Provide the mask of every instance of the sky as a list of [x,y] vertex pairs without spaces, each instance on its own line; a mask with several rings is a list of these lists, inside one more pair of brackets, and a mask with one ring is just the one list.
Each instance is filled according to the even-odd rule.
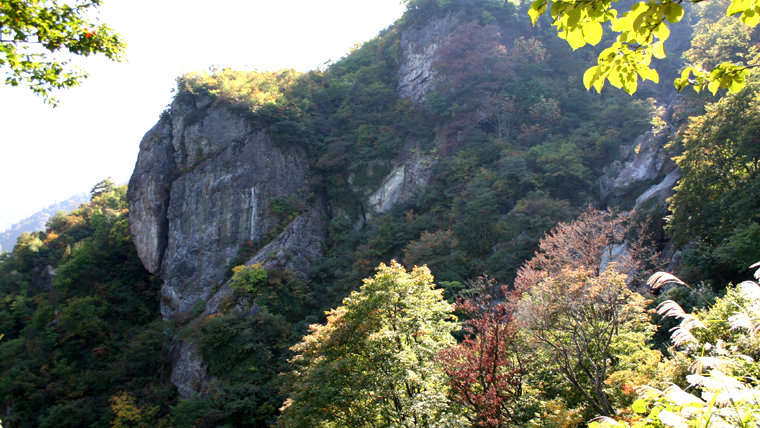
[[121,35],[127,44],[126,62],[115,63],[101,57],[75,58],[76,63],[91,75],[81,86],[55,93],[62,105],[52,108],[26,88],[0,87],[0,231],[54,202],[91,189],[100,180],[111,176],[118,184],[127,182],[134,167],[141,138],[157,121],[160,114],[171,101],[176,78],[186,72],[207,70],[213,65],[243,70],[272,70],[291,68],[307,71],[346,55],[353,45],[369,40],[400,17],[404,9],[398,0],[217,0],[213,2],[192,0],[106,0],[99,9],[98,18]]

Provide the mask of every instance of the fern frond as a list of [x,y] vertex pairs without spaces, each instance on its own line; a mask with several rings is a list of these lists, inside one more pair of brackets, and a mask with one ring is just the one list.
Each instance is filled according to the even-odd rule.
[[600,428],[624,427],[628,427],[627,426],[609,417],[604,416],[600,416],[594,419],[590,422],[596,422],[598,423],[597,427]]
[[693,395],[684,391],[679,387],[674,384],[665,389],[665,395],[677,405],[682,406],[694,403],[701,404],[705,404],[700,398]]
[[730,330],[746,329],[752,335],[756,334],[759,329],[760,329],[760,325],[754,322],[754,319],[745,312],[741,311],[728,318],[728,321],[731,327]]
[[749,300],[751,300],[755,305],[760,304],[760,286],[756,282],[750,281],[745,281],[741,283],[740,282],[739,287],[743,296]]
[[643,385],[635,388],[636,393],[641,397],[654,398],[660,397],[660,396],[664,395],[664,392],[652,387],[647,385]]
[[743,390],[747,388],[745,384],[741,382],[737,379],[731,376],[725,375],[722,371],[715,369],[710,371],[709,376],[696,375],[687,375],[686,378],[690,385],[703,388],[715,392],[729,392],[739,390]]

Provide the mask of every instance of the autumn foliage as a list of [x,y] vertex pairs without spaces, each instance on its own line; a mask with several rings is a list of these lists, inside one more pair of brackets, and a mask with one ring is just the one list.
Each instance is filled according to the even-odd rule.
[[471,318],[465,322],[464,330],[466,334],[462,342],[442,352],[439,358],[444,365],[446,374],[449,379],[453,400],[472,411],[468,417],[473,426],[498,428],[506,426],[513,420],[514,407],[522,392],[523,376],[526,371],[525,358],[517,328],[513,322],[514,306],[511,301],[500,301],[495,298],[495,282],[481,277],[475,284],[477,293],[467,298],[460,299],[457,305],[457,310]]
[[525,263],[519,270],[515,282],[515,289],[523,291],[532,288],[548,277],[556,276],[564,269],[587,269],[591,276],[599,276],[610,262],[614,262],[614,271],[630,275],[629,281],[646,275],[641,271],[647,261],[651,259],[652,251],[644,246],[644,237],[632,240],[625,239],[633,217],[631,213],[617,213],[611,210],[603,211],[589,207],[572,223],[561,223],[540,242],[539,249],[533,258]]

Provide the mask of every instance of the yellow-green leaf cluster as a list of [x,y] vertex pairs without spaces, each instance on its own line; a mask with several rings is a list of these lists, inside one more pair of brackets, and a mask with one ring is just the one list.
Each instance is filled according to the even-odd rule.
[[[617,10],[611,9],[611,0],[591,1],[592,2],[572,1],[553,2],[550,12],[553,19],[553,25],[557,27],[559,37],[567,40],[571,47],[575,50],[588,44],[595,45],[600,42],[603,34],[602,23],[616,19]],[[539,16],[544,13],[549,2],[545,0],[537,0],[532,4],[529,14],[534,25]]]
[[88,73],[55,56],[59,52],[83,56],[102,54],[114,61],[122,61],[126,45],[118,35],[108,26],[89,19],[89,15],[101,5],[102,0],[82,0],[65,3],[58,0],[5,0],[0,3],[0,67],[5,73],[5,84],[12,86],[25,85],[51,105],[57,105],[57,100],[51,96],[52,90],[77,86],[87,77]]
[[178,79],[178,91],[199,95],[206,95],[211,97],[216,104],[222,102],[254,111],[267,104],[274,104],[284,102],[284,92],[296,83],[301,73],[292,69],[287,69],[276,71],[238,71],[227,68],[219,70],[212,69],[211,73],[205,72],[191,72],[186,74]]
[[[559,37],[565,39],[574,50],[587,44],[595,45],[600,42],[603,34],[602,24],[609,21],[611,30],[619,34],[611,46],[600,53],[596,64],[584,73],[584,84],[589,91],[593,87],[599,92],[607,81],[631,94],[638,90],[638,79],[659,82],[659,74],[650,66],[652,58],[662,59],[666,57],[664,43],[670,36],[669,24],[678,23],[684,16],[682,1],[662,0],[641,1],[635,4],[622,16],[618,17],[618,11],[611,7],[611,1],[603,0],[598,1],[566,0],[557,1],[535,0],[528,13],[534,25],[540,16],[544,14],[551,3],[550,12],[553,26],[557,27]],[[748,68],[739,64],[723,63],[709,72],[702,71],[695,67],[688,67],[674,83],[679,91],[690,85],[698,91],[706,86],[714,95],[720,88],[735,93],[743,87],[749,72]],[[744,24],[755,26],[760,20],[760,6],[751,0],[734,0],[728,8],[727,16],[738,15]]]
[[731,2],[731,4],[726,12],[727,16],[739,15],[741,22],[749,26],[756,26],[760,21],[760,3],[753,0],[736,0]]
[[682,72],[680,77],[675,80],[674,85],[680,91],[687,86],[692,86],[696,92],[700,92],[705,86],[714,96],[719,89],[726,89],[732,93],[737,93],[745,86],[746,80],[750,74],[750,70],[745,66],[735,64],[728,62],[724,62],[709,72],[695,66],[686,67]]

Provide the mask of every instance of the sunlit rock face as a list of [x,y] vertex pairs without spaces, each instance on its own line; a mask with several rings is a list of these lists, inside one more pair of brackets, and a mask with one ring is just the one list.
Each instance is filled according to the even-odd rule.
[[212,289],[224,282],[229,263],[236,257],[243,242],[258,240],[276,225],[276,219],[270,214],[269,199],[294,197],[305,204],[307,195],[305,179],[307,160],[305,151],[295,148],[285,151],[275,146],[264,131],[256,129],[251,123],[225,107],[212,107],[204,100],[192,102],[174,102],[170,110],[142,140],[135,170],[130,181],[128,200],[130,204],[130,230],[140,257],[147,269],[164,280],[162,291],[162,313],[166,320],[189,311],[209,298]]
[[371,216],[374,213],[382,213],[388,210],[398,203],[408,199],[421,189],[426,186],[430,178],[432,171],[431,167],[435,160],[433,155],[423,155],[415,152],[393,162],[393,170],[384,178],[380,186],[369,193],[366,199],[367,215]]
[[[621,161],[616,161],[604,170],[605,175],[601,177],[599,183],[601,200],[608,200],[628,196],[637,197],[649,189],[654,193],[653,188],[661,184],[657,191],[658,196],[664,195],[671,191],[677,180],[678,173],[674,173],[675,165],[665,150],[665,146],[672,137],[669,127],[668,128],[656,133],[650,131],[638,137],[631,145],[621,146]],[[638,208],[644,200],[635,202]],[[661,197],[663,204],[665,198]],[[670,190],[665,190],[668,185]]]
[[401,44],[403,59],[398,72],[398,84],[397,93],[399,98],[406,99],[410,98],[416,102],[422,101],[433,86],[435,73],[433,67],[436,50],[450,38],[456,26],[456,20],[450,15],[449,17],[433,19],[419,29],[403,31],[401,39]]

